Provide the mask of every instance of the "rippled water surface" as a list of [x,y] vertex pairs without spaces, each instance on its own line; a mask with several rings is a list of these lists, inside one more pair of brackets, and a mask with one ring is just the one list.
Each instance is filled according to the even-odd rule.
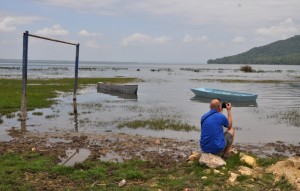
[[[80,63],[79,77],[134,77],[144,80],[138,83],[138,97],[126,97],[115,95],[97,93],[96,84],[79,91],[77,96],[78,116],[71,115],[73,109],[72,92],[64,94],[57,98],[58,103],[49,108],[35,110],[43,113],[43,116],[35,116],[28,112],[27,129],[34,131],[53,131],[58,130],[101,133],[108,131],[164,137],[199,140],[199,120],[202,115],[209,110],[208,100],[195,98],[191,88],[205,87],[258,94],[257,102],[253,104],[243,104],[233,103],[232,111],[234,127],[236,131],[235,143],[264,143],[278,141],[283,141],[287,143],[298,144],[300,135],[299,115],[300,107],[300,66],[291,66],[255,65],[251,67],[260,72],[250,73],[244,73],[239,70],[242,65],[172,64],[118,63]],[[158,131],[142,128],[134,129],[117,127],[120,122],[138,119],[150,119],[152,118],[175,119],[196,126],[196,130],[185,132],[187,131],[162,130]],[[38,62],[29,64],[28,78],[74,77],[74,65],[68,62]],[[0,63],[0,77],[21,78],[22,71],[20,63]],[[0,131],[0,140],[9,140],[5,130],[14,126],[19,128],[20,122],[15,119],[8,119],[2,116],[3,122]],[[296,120],[292,118],[296,116]]]

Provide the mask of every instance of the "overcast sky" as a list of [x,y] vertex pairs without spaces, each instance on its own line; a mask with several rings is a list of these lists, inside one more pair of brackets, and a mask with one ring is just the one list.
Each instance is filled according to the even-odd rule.
[[[204,63],[208,60],[241,53],[255,47],[265,45],[275,41],[291,37],[300,33],[300,0],[0,0],[0,58],[22,59],[23,32],[28,31],[32,34],[73,42],[80,43],[80,60],[91,61],[108,61],[194,63]],[[29,37],[29,59],[74,60],[75,54],[75,47],[73,46],[46,41]]]

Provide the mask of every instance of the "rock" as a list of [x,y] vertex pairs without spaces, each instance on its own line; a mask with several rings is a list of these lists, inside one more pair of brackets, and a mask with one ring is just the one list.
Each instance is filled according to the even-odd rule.
[[122,180],[118,183],[119,188],[120,187],[122,187],[126,184],[126,180],[124,179]]
[[203,153],[200,158],[199,161],[200,164],[204,164],[210,168],[217,168],[221,166],[226,165],[226,163],[221,157],[208,153]]
[[238,172],[242,175],[251,176],[253,173],[252,169],[251,169],[248,167],[244,166],[240,166],[238,170]]
[[188,157],[187,161],[193,161],[199,158],[199,153],[197,151],[193,151],[191,155]]
[[234,148],[231,148],[229,152],[235,154],[239,153],[238,152],[238,150]]
[[230,173],[229,182],[231,183],[235,182],[235,181],[238,176],[238,174],[231,172]]
[[202,171],[206,174],[210,174],[211,173],[211,169],[206,169]]
[[300,190],[300,157],[298,156],[294,157],[292,157],[287,159],[283,161],[280,161],[275,164],[274,164],[268,168],[267,167],[267,172],[272,173],[277,177],[277,180],[280,180],[280,177],[285,176],[287,180],[297,188],[297,190]]
[[212,171],[216,174],[220,174],[220,171],[216,169],[215,169]]
[[257,165],[256,159],[248,155],[243,155],[240,159],[241,162],[246,164],[252,167],[258,166]]
[[155,144],[160,145],[161,143],[162,142],[158,139],[156,139],[155,142]]

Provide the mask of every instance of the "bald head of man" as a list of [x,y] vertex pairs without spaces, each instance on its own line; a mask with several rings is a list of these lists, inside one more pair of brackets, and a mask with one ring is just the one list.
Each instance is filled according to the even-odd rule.
[[210,106],[211,109],[217,109],[215,110],[221,111],[222,110],[221,103],[219,99],[213,99],[212,101],[211,99]]

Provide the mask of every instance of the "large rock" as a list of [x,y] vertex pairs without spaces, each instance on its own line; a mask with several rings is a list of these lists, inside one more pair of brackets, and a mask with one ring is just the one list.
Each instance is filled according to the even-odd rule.
[[242,154],[241,152],[240,157],[241,155],[240,161],[243,163],[248,165],[249,166],[253,167],[257,166],[257,164],[256,159],[248,155]]
[[286,160],[277,162],[277,163],[271,166],[267,169],[267,172],[270,172],[274,174],[277,178],[278,179],[280,179],[280,177],[285,176],[288,181],[295,186],[297,190],[300,190],[300,157],[291,157]]
[[208,153],[202,153],[199,159],[199,163],[202,164],[204,164],[210,168],[217,168],[221,166],[226,165],[226,163],[221,157]]
[[235,173],[231,172],[229,172],[230,177],[229,177],[228,181],[231,183],[235,182],[235,181],[239,175]]

